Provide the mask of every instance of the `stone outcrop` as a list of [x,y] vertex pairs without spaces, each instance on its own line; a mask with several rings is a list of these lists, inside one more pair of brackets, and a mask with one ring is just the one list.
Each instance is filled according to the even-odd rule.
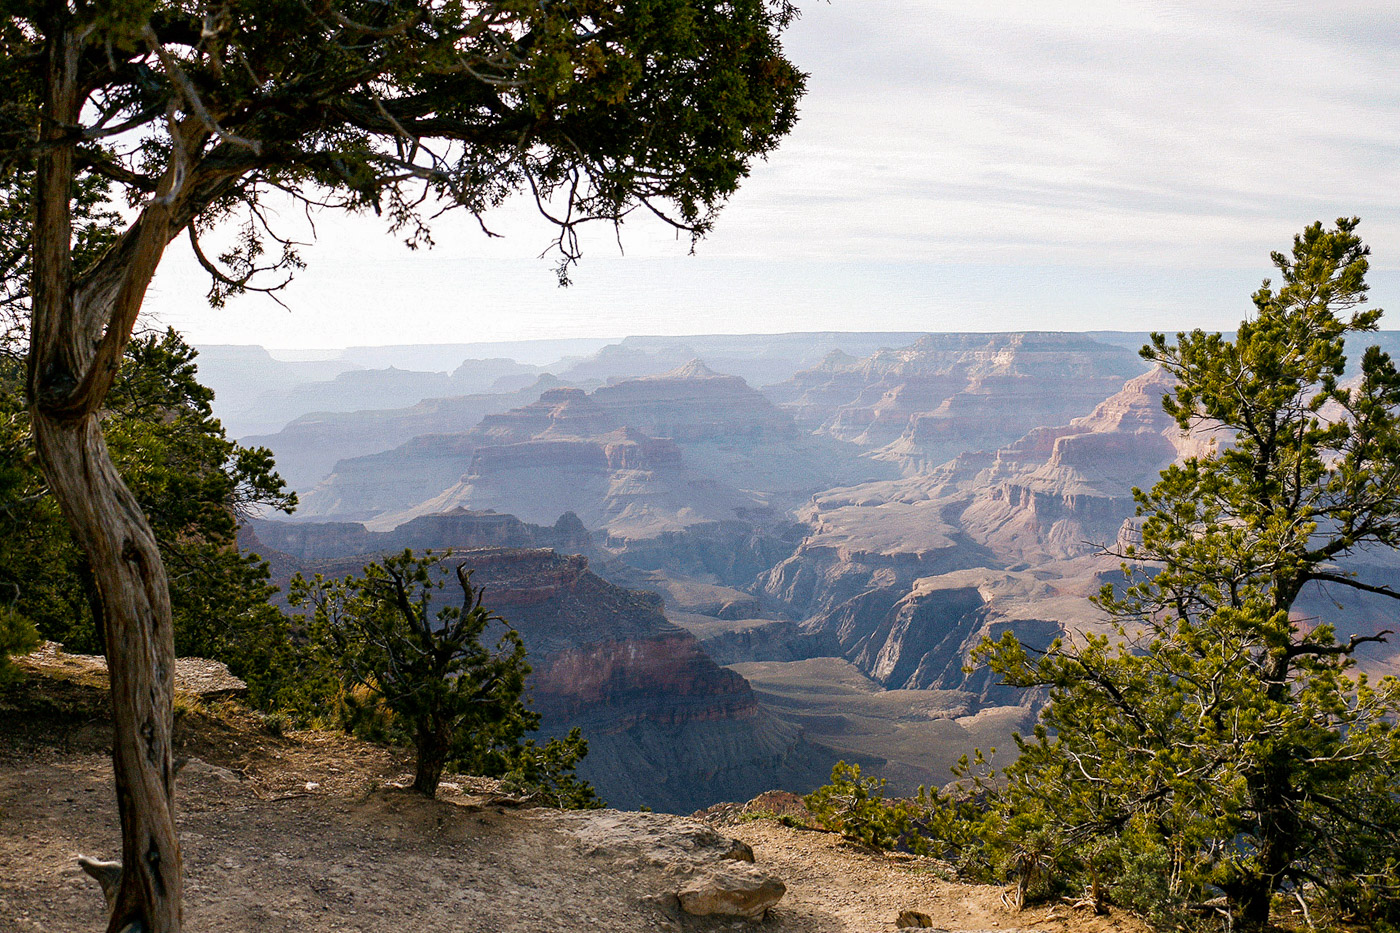
[[743,842],[724,835],[700,820],[651,814],[605,810],[582,813],[561,813],[554,817],[563,830],[579,839],[589,856],[635,871],[644,866],[663,869],[668,876],[680,879],[679,888],[671,888],[670,902],[691,915],[759,920],[784,895],[787,886],[772,873],[754,865],[754,850]]
[[[224,663],[208,659],[192,657],[175,658],[174,687],[176,694],[210,702],[246,697],[248,689],[246,682],[232,674]],[[40,647],[30,654],[14,658],[22,666],[41,670],[48,676],[59,676],[65,679],[89,680],[94,677],[104,683],[107,678],[107,662],[104,656],[68,653],[57,642],[45,641]]]
[[713,867],[687,882],[678,892],[679,905],[687,913],[700,916],[736,917],[746,920],[761,920],[770,908],[779,901],[786,892],[786,887],[780,879],[761,869],[751,866],[730,864]]

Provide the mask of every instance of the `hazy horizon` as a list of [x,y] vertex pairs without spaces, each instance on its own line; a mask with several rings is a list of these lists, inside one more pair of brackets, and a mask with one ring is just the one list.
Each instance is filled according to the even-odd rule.
[[[828,329],[725,332],[698,332],[679,334],[631,333],[607,336],[556,338],[550,337],[429,343],[418,342],[386,343],[358,343],[339,346],[271,346],[255,342],[226,343],[212,342],[197,342],[195,346],[203,349],[248,347],[265,350],[275,359],[282,362],[299,362],[335,359],[348,351],[416,348],[440,350],[457,347],[511,346],[571,343],[594,344],[599,348],[631,340],[650,340],[683,341],[689,338],[718,338],[767,337],[816,334],[878,335],[882,334],[901,335],[911,333],[944,334],[973,334],[1052,333],[1125,336],[1151,333],[1153,328],[1135,329],[1074,328],[1058,329],[1034,328],[968,328],[962,329],[928,330]],[[1400,328],[1383,328],[1375,334],[1400,334]]]

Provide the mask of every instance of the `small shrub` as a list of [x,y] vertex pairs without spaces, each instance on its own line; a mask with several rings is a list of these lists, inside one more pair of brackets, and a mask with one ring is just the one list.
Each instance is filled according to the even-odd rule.
[[935,845],[939,832],[943,806],[936,794],[921,787],[915,799],[885,799],[886,779],[861,775],[859,765],[839,761],[833,769],[831,782],[804,798],[807,807],[829,829],[839,832],[847,838],[878,849],[907,851],[919,855],[935,854]]
[[11,662],[11,657],[27,654],[37,648],[41,642],[36,628],[30,620],[8,607],[0,607],[0,685],[18,680],[22,672]]
[[575,727],[563,738],[554,738],[541,747],[529,739],[506,755],[512,766],[501,776],[503,788],[508,792],[536,796],[561,809],[596,809],[606,805],[596,795],[591,785],[573,774],[575,767],[587,754],[588,746],[579,728]]
[[266,732],[271,736],[277,738],[284,736],[290,725],[290,717],[283,711],[274,711],[262,716],[262,724]]

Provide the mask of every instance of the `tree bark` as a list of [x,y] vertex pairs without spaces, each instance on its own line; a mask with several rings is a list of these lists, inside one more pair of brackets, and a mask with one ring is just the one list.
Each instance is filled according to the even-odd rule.
[[172,753],[173,632],[167,582],[156,543],[137,502],[113,467],[96,416],[61,422],[35,410],[35,436],[48,481],[64,512],[80,547],[88,555],[102,600],[114,726],[113,753],[117,796],[122,832],[122,871],[107,929],[111,933],[134,929],[146,933],[179,933],[182,925],[182,870],[174,807],[175,778]]
[[418,731],[415,737],[416,755],[415,779],[413,785],[414,790],[430,798],[435,798],[449,751],[449,741],[444,729],[431,728]]
[[[122,839],[121,879],[110,898],[109,933],[179,933],[182,926],[182,865],[174,814],[174,770],[172,757],[174,645],[167,581],[156,542],[138,503],[110,461],[98,416],[151,277],[169,238],[172,198],[156,199],[106,256],[78,281],[72,267],[74,136],[82,100],[77,77],[83,38],[70,32],[58,9],[45,48],[45,94],[41,132],[47,144],[36,161],[29,369],[29,400],[36,446],[44,474],[91,569],[102,606],[103,640],[107,654],[114,724],[113,757]],[[160,194],[169,196],[175,177],[167,172]]]

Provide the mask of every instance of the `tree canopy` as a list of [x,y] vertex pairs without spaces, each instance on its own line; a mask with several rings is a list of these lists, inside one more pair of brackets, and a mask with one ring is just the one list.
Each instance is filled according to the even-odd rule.
[[1380,310],[1364,310],[1368,250],[1356,234],[1357,219],[1342,218],[1331,229],[1314,223],[1295,239],[1291,252],[1272,254],[1282,281],[1254,293],[1255,314],[1241,324],[1233,339],[1197,330],[1171,341],[1157,334],[1142,353],[1177,378],[1177,389],[1163,403],[1183,429],[1217,431],[1218,451],[1169,467],[1150,491],[1137,491],[1142,534],[1125,552],[1126,587],[1107,586],[1097,601],[1116,625],[1116,636],[1093,635],[1058,641],[1044,654],[1027,649],[1010,634],[978,652],[1011,685],[1050,688],[1040,724],[1009,770],[1004,802],[1030,845],[1076,860],[1094,876],[1112,870],[1131,881],[1119,895],[1158,910],[1223,894],[1237,929],[1263,929],[1277,895],[1343,917],[1395,923],[1400,917],[1400,729],[1400,685],[1391,676],[1376,684],[1350,672],[1359,646],[1385,640],[1389,630],[1353,632],[1340,641],[1327,621],[1300,617],[1294,607],[1310,583],[1400,599],[1384,582],[1362,579],[1346,562],[1365,549],[1400,545],[1400,374],[1388,356],[1372,346],[1363,353],[1355,379],[1345,380],[1344,337],[1376,329]]
[[[9,3],[1,41],[0,177],[11,182],[46,156],[63,154],[74,195],[113,186],[128,205],[162,201],[160,225],[169,237],[186,230],[213,279],[214,302],[252,286],[256,272],[296,266],[295,245],[270,229],[263,199],[277,191],[310,205],[374,211],[412,246],[432,242],[425,217],[447,207],[463,208],[481,219],[513,192],[528,191],[557,229],[562,266],[578,258],[577,227],[593,219],[616,221],[640,207],[697,236],[705,233],[756,157],[770,152],[793,125],[804,78],[782,55],[778,37],[795,12],[787,0],[742,0],[720,4],[682,0],[439,3],[398,0],[307,4],[296,0],[208,3],[113,2],[63,8],[43,3]],[[217,224],[237,222],[241,235],[221,256],[205,255],[198,238]],[[27,262],[11,236],[8,269]],[[122,250],[106,262],[125,263],[131,255]],[[121,239],[134,248],[135,226]]]

